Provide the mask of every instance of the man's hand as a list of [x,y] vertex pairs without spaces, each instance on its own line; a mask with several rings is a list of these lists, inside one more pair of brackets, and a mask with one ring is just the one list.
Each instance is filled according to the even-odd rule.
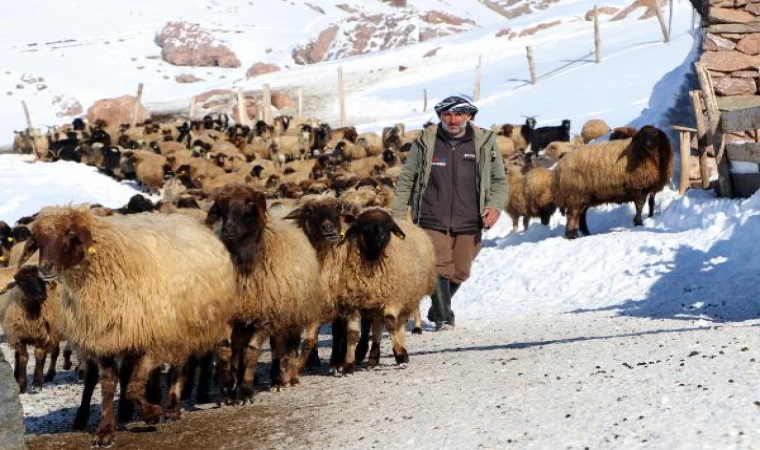
[[500,217],[500,214],[498,210],[494,208],[485,208],[482,216],[484,223],[485,228],[488,229],[492,227]]

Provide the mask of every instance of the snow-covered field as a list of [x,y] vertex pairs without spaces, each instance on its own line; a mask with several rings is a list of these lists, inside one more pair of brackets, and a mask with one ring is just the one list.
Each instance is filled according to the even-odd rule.
[[[754,289],[760,282],[760,258],[754,248],[760,234],[760,194],[745,200],[717,199],[711,191],[690,191],[682,197],[670,188],[658,196],[656,215],[639,228],[632,228],[632,206],[603,206],[588,214],[592,236],[569,242],[563,238],[564,218],[556,214],[548,228],[534,223],[529,229],[510,236],[511,223],[505,215],[487,235],[471,276],[454,298],[458,329],[448,333],[427,333],[407,339],[411,362],[406,370],[396,368],[386,356],[380,368],[337,380],[323,373],[304,377],[300,386],[282,393],[262,392],[250,410],[252,427],[272,425],[272,438],[256,445],[268,448],[586,448],[633,449],[760,448],[760,335],[760,299]],[[218,86],[255,89],[263,83],[321,93],[325,100],[311,113],[336,123],[335,70],[341,64],[346,72],[348,120],[362,129],[375,129],[401,120],[412,126],[431,118],[431,104],[452,93],[471,94],[476,62],[482,56],[483,70],[478,125],[522,121],[521,115],[537,115],[541,126],[570,118],[577,133],[585,120],[598,116],[614,126],[654,124],[668,128],[672,108],[699,47],[691,31],[691,5],[685,0],[675,2],[671,43],[663,45],[656,20],[602,21],[604,63],[586,56],[593,47],[593,25],[581,19],[594,2],[562,0],[549,8],[505,23],[476,1],[459,3],[481,27],[469,32],[390,51],[288,70],[246,81],[242,77],[249,63],[262,59],[268,45],[278,52],[319,28],[316,17],[285,2],[261,24],[229,37],[229,44],[245,56],[241,69],[177,68],[147,57],[159,53],[152,36],[166,21],[180,18],[244,28],[259,1],[247,6],[234,2],[114,2],[113,8],[94,2],[79,2],[76,11],[89,11],[96,19],[91,27],[24,27],[34,9],[46,8],[48,20],[78,23],[83,17],[60,4],[41,0],[0,6],[0,91],[13,90],[0,107],[0,143],[11,141],[10,130],[24,127],[18,99],[28,100],[38,124],[61,123],[48,103],[50,91],[88,104],[99,98],[131,93],[138,81],[146,82],[145,103],[185,102],[190,95]],[[4,155],[0,157],[0,219],[12,222],[44,205],[93,202],[120,207],[135,191],[133,185],[115,182],[86,167],[70,163],[28,164],[22,156]],[[21,395],[29,435],[66,430],[81,387],[64,373],[41,393]],[[493,36],[502,28],[520,29],[561,18],[562,24],[531,36],[510,41]],[[63,40],[72,36],[91,45],[26,51],[19,45]],[[534,45],[539,76],[563,67],[530,86],[524,46]],[[206,82],[183,86],[172,82],[174,72],[212,72]],[[48,90],[11,89],[23,74],[45,78]],[[241,436],[235,443],[219,442],[221,448],[253,448],[244,429],[234,428]],[[283,416],[257,417],[257,412],[282,405]],[[423,8],[442,8],[444,1],[409,2]],[[134,448],[150,448],[151,433],[131,437],[144,440]],[[85,434],[65,435],[68,442],[87,444]],[[422,112],[422,89],[429,91],[429,110]],[[47,448],[45,439],[29,441],[34,448]],[[422,54],[441,46],[435,56],[422,59]],[[628,2],[613,0],[604,5],[623,7]],[[309,424],[305,429],[288,429],[291,423]],[[351,3],[380,8],[369,0]],[[320,343],[326,356],[329,335]],[[174,425],[165,425],[158,433],[169,433]],[[6,344],[0,345],[7,358],[12,356]],[[168,82],[158,70],[173,73]]]

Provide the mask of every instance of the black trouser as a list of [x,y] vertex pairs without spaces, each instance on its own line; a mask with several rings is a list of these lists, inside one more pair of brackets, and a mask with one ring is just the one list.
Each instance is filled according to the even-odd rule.
[[437,323],[446,323],[454,325],[455,319],[455,315],[451,307],[451,302],[452,298],[460,286],[460,283],[453,282],[438,275],[437,280],[436,293],[431,297],[432,303],[427,316],[429,321]]

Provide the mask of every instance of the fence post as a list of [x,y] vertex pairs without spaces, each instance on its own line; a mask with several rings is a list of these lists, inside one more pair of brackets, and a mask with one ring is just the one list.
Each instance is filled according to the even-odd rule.
[[192,121],[195,115],[197,99],[194,95],[191,99],[189,106],[188,117]]
[[531,84],[535,85],[537,80],[536,75],[535,65],[534,63],[532,47],[528,46],[527,48],[526,46],[527,51],[527,55],[528,63],[530,74]]
[[664,42],[667,43],[669,42],[669,35],[659,3],[659,0],[654,0],[654,4],[653,4],[656,14],[658,20],[660,25],[663,36]]
[[423,112],[426,112],[428,103],[427,89],[425,87],[423,90]]
[[143,90],[143,83],[138,83],[138,89],[137,94],[132,113],[130,124],[132,128],[136,126],[138,112],[141,101],[142,94]]
[[27,136],[30,140],[35,160],[38,158],[36,146],[34,136],[34,130],[32,126],[32,123],[26,102],[22,100],[21,102],[24,113],[27,126],[27,130],[26,132]]
[[601,62],[601,44],[599,23],[598,16],[598,10],[597,5],[594,5],[594,18],[593,16],[594,24],[594,32],[595,54],[595,61],[597,64]]
[[346,126],[346,116],[345,105],[344,88],[343,71],[342,66],[338,66],[338,81],[340,117],[340,121],[341,127]]
[[704,114],[704,108],[699,91],[693,90],[689,92],[695,116],[698,133],[697,135],[699,156],[699,164],[701,183],[703,189],[707,189],[710,187],[708,167],[707,166],[707,159],[708,149],[712,149],[713,145],[711,141],[707,140],[707,126]]
[[271,93],[269,84],[265,83],[263,86],[263,113],[264,121],[267,125],[271,125],[272,121],[271,114]]
[[479,100],[482,71],[482,55],[479,55],[478,62],[476,69],[476,73],[475,80],[473,95],[473,101],[476,102]]
[[240,124],[251,127],[251,122],[248,116],[247,109],[244,96],[241,88],[237,88],[238,110],[238,117]]
[[299,118],[303,117],[303,88],[298,88],[298,116]]
[[718,184],[721,196],[730,198],[734,196],[729,164],[725,154],[725,138],[719,129],[720,119],[720,114],[715,97],[714,89],[709,74],[703,64],[699,62],[694,62],[708,116],[708,142],[712,142],[715,148],[717,141],[716,162],[718,168],[719,180]]

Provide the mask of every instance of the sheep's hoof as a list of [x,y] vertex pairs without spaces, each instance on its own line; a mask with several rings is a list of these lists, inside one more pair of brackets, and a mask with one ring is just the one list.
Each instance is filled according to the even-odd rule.
[[91,444],[92,448],[111,448],[114,444],[114,440],[115,434],[113,428],[109,427],[105,430],[99,430],[96,435]]
[[336,366],[332,366],[334,367],[331,367],[331,373],[334,377],[339,378],[343,376],[343,374],[341,371],[340,367]]
[[394,348],[394,353],[395,359],[397,364],[405,364],[409,362],[409,359],[407,351],[405,348],[403,348],[397,352]]
[[353,374],[355,369],[355,364],[353,363],[345,363],[342,368],[342,371],[344,375],[346,375]]
[[205,404],[210,403],[210,399],[209,394],[208,392],[198,392],[196,396],[196,403],[199,404]]
[[89,410],[85,413],[81,408],[77,413],[72,428],[77,431],[81,431],[85,429],[89,418]]
[[242,386],[239,401],[239,405],[253,404],[254,390],[252,386]]
[[412,335],[413,334],[421,335],[422,333],[422,328],[420,327],[414,327],[412,331]]
[[149,425],[154,425],[159,423],[161,418],[163,414],[162,408],[158,406],[150,404],[147,404],[140,413],[140,417],[142,421]]
[[36,385],[33,385],[29,391],[30,394],[37,394],[41,392],[42,391],[42,387],[40,384],[39,386],[35,384]]
[[26,393],[27,389],[27,387],[26,383],[22,383],[24,384],[19,384],[20,395]]
[[47,373],[44,378],[44,382],[53,382],[56,374],[54,373]]
[[64,369],[62,370],[71,370],[72,366],[72,365],[71,361],[65,361],[62,368]]
[[180,420],[181,416],[181,409],[179,408],[175,408],[167,411],[165,415],[165,421],[170,422],[172,422]]

